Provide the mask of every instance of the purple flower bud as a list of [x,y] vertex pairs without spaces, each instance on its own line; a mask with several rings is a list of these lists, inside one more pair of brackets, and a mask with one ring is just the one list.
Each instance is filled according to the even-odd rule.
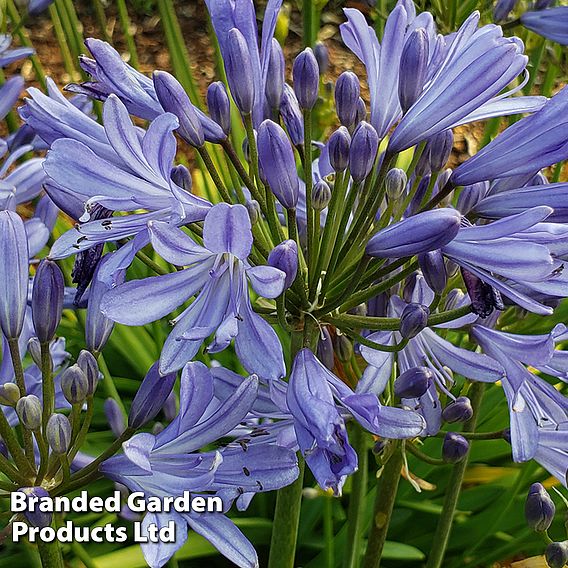
[[171,180],[178,186],[189,193],[191,193],[192,187],[192,179],[191,174],[186,166],[180,164],[173,167],[170,173]]
[[46,431],[46,439],[53,453],[61,455],[66,453],[70,447],[71,443],[71,437],[72,431],[69,419],[64,414],[53,414],[48,421]]
[[97,361],[93,355],[88,351],[82,349],[77,360],[77,364],[86,376],[87,380],[87,396],[92,396],[96,389],[100,377],[100,373]]
[[462,396],[453,401],[444,408],[442,415],[443,420],[449,423],[461,422],[465,422],[471,419],[473,415],[473,410],[470,399],[464,396]]
[[78,364],[75,364],[64,370],[61,376],[61,387],[66,400],[72,405],[82,403],[86,399],[89,387],[89,383],[86,375]]
[[329,67],[329,52],[325,44],[321,42],[317,42],[314,47],[314,54],[317,62],[320,75],[324,75],[327,71]]
[[331,199],[331,190],[329,186],[325,180],[321,179],[316,182],[313,188],[312,193],[312,205],[316,211],[321,211],[327,207]]
[[531,484],[525,504],[525,516],[528,526],[533,530],[539,532],[547,531],[553,522],[556,510],[555,505],[543,485],[539,482]]
[[14,339],[18,338],[22,330],[27,303],[29,255],[28,250],[28,241],[23,222],[17,213],[8,210],[0,212],[0,257],[2,264],[0,271],[0,328],[7,339]]
[[394,385],[394,392],[397,397],[402,398],[419,398],[426,392],[433,379],[433,374],[431,370],[425,367],[420,366],[409,369],[396,378]]
[[441,294],[445,290],[447,283],[447,274],[443,256],[440,250],[436,248],[436,250],[426,252],[418,255],[418,260],[420,268],[428,286],[437,294]]
[[41,359],[41,346],[39,341],[36,337],[32,337],[28,343],[27,350],[33,361],[37,366],[41,368],[42,364]]
[[272,109],[280,109],[284,89],[285,77],[285,61],[283,52],[279,42],[274,38],[272,38],[270,52],[267,77],[269,78],[266,83],[265,92],[268,103]]
[[149,370],[141,384],[136,394],[131,406],[128,418],[128,424],[130,428],[138,429],[151,420],[156,416],[163,406],[166,400],[172,391],[177,375],[175,372],[162,376],[159,371],[159,362],[156,362]]
[[40,400],[34,395],[28,395],[19,399],[16,405],[16,412],[23,427],[32,431],[37,431],[41,428],[42,416],[42,406]]
[[284,88],[280,106],[280,113],[289,136],[294,146],[299,146],[303,144],[304,133],[303,116],[296,96],[293,90],[288,84],[284,84]]
[[499,23],[505,21],[517,3],[517,0],[497,0],[494,7],[493,14],[493,18],[496,23]]
[[351,142],[349,160],[349,165],[352,178],[356,182],[362,182],[372,170],[375,160],[379,143],[379,139],[376,131],[371,124],[363,121],[356,127]]
[[428,319],[430,312],[429,308],[427,306],[417,303],[410,303],[405,306],[401,315],[400,322],[400,332],[403,338],[409,339],[416,336],[419,333],[427,326]]
[[245,38],[241,32],[236,28],[232,28],[227,35],[225,52],[226,56],[225,63],[225,67],[227,78],[231,93],[237,107],[243,115],[247,115],[251,113],[253,108],[255,95],[254,90],[253,72],[249,49]]
[[418,28],[411,33],[404,46],[401,57],[398,89],[401,106],[404,113],[414,104],[422,92],[427,77],[429,54],[429,44],[427,34],[425,28]]
[[324,326],[321,330],[321,334],[318,340],[317,349],[317,357],[324,366],[329,370],[333,370],[334,366],[334,353],[332,341],[330,333],[328,327]]
[[167,421],[172,421],[176,417],[177,413],[177,402],[175,392],[172,391],[166,400],[162,408],[163,413]]
[[561,542],[553,542],[548,545],[545,550],[545,556],[546,562],[549,568],[564,568],[568,561],[568,541]]
[[442,448],[442,459],[447,463],[457,463],[466,458],[469,448],[469,442],[464,437],[457,433],[449,432],[444,437]]
[[360,92],[360,85],[358,77],[352,71],[345,71],[338,77],[335,87],[335,99],[337,116],[342,124],[349,128],[355,124],[357,116],[357,111]]
[[286,274],[285,283],[285,289],[288,289],[293,283],[296,277],[298,268],[298,251],[296,242],[293,240],[286,240],[273,248],[268,257],[267,264],[280,270]]
[[440,171],[446,164],[452,152],[454,137],[451,129],[440,132],[428,140],[428,155],[431,171],[436,172]]
[[63,275],[58,265],[54,262],[48,259],[43,259],[39,265],[34,280],[32,295],[32,318],[36,335],[41,343],[48,343],[53,337],[61,319],[63,307],[64,289],[64,280]]
[[[40,511],[36,501],[36,505],[33,511],[26,510],[24,514],[30,525],[39,528],[44,528],[51,525],[52,517],[52,512],[44,512]],[[41,487],[27,487],[18,489],[18,491],[26,494],[29,498],[33,496],[34,500],[37,498],[41,499],[46,498],[50,498],[48,491]]]
[[291,144],[283,129],[271,120],[265,120],[258,129],[258,142],[259,164],[262,169],[263,175],[271,190],[283,206],[288,209],[295,209],[299,194],[299,183],[293,151]]
[[201,147],[204,143],[204,132],[196,110],[184,89],[174,76],[164,71],[155,71],[153,75],[153,81],[157,97],[163,109],[167,112],[174,114],[179,120],[179,126],[178,131],[181,137],[190,145],[196,147]]
[[111,429],[116,438],[120,437],[126,428],[124,415],[116,400],[112,398],[106,398],[104,405],[104,413]]
[[249,214],[250,221],[252,226],[257,223],[260,217],[261,212],[259,203],[255,200],[250,200],[245,203],[245,206]]
[[349,151],[351,143],[351,137],[346,127],[342,126],[333,132],[328,141],[328,150],[329,160],[332,167],[336,172],[344,171],[349,164]]
[[311,110],[317,101],[319,86],[319,71],[318,64],[312,49],[308,47],[295,58],[292,71],[294,91],[301,108],[307,110]]
[[461,270],[463,280],[469,296],[471,300],[472,312],[483,318],[487,317],[492,313],[494,309],[501,310],[505,308],[499,291],[493,288],[491,285],[484,282],[475,275],[462,267]]
[[489,183],[484,181],[485,182],[479,182],[462,188],[457,201],[457,208],[463,215],[467,215],[485,196],[489,189]]
[[541,10],[545,9],[549,7],[553,4],[554,0],[536,0],[534,4],[534,9],[537,10]]
[[395,201],[401,198],[405,191],[408,182],[406,172],[399,168],[393,168],[387,172],[385,179],[386,194],[389,200]]
[[392,225],[387,228],[376,233],[369,241],[366,248],[367,255],[385,258],[397,258],[413,255],[440,248],[455,238],[459,230],[461,217],[458,211],[448,208],[441,208],[417,214]]
[[334,339],[334,350],[337,355],[338,359],[342,362],[346,362],[351,360],[353,353],[353,344],[345,335],[341,334],[337,334]]
[[221,128],[227,136],[230,132],[231,127],[230,106],[230,101],[225,86],[222,82],[218,81],[210,84],[207,91],[207,105],[210,116]]
[[7,382],[0,386],[0,404],[2,405],[14,407],[17,403],[20,398],[21,394],[19,388],[15,383],[11,382]]
[[357,110],[356,119],[355,123],[358,124],[362,121],[366,120],[367,114],[366,106],[364,101],[360,96],[357,105]]

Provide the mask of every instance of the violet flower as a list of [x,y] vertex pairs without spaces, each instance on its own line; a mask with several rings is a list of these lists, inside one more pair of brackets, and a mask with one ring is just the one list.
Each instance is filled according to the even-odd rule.
[[520,18],[522,25],[528,29],[548,39],[563,45],[568,45],[568,6],[559,6],[537,11],[528,11],[522,14]]

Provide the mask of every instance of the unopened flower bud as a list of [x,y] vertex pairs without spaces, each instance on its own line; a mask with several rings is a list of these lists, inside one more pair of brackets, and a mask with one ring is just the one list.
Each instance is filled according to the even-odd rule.
[[293,150],[289,140],[282,128],[271,120],[265,120],[258,129],[259,163],[262,169],[264,177],[271,190],[283,206],[287,209],[295,209],[299,194],[299,183]]
[[17,339],[22,331],[27,304],[29,263],[28,240],[23,221],[17,213],[9,210],[0,211],[0,258],[3,264],[2,277],[0,284],[0,327],[2,332],[7,339]]
[[329,53],[328,49],[325,44],[321,42],[317,42],[314,47],[314,54],[317,62],[320,75],[322,75],[326,73],[329,67]]
[[112,431],[116,438],[120,437],[126,429],[125,419],[122,411],[116,400],[112,398],[107,398],[104,403],[104,412],[108,423]]
[[42,418],[42,406],[40,400],[34,395],[28,395],[19,399],[16,405],[16,412],[23,427],[32,431],[40,430]]
[[409,339],[414,337],[424,329],[427,325],[430,312],[429,308],[427,306],[417,303],[409,303],[404,309],[401,315],[400,332],[403,338]]
[[63,307],[64,287],[64,279],[60,268],[55,262],[48,259],[43,259],[39,265],[34,280],[32,295],[32,316],[35,332],[40,342],[45,343],[49,342],[53,337],[61,319]]
[[210,84],[207,90],[207,105],[210,117],[218,124],[227,136],[230,132],[231,127],[230,106],[230,101],[225,86],[222,82],[218,81]]
[[451,129],[440,132],[428,140],[428,155],[431,171],[436,172],[440,171],[446,164],[451,154],[453,146],[454,138],[452,130]]
[[338,359],[342,362],[346,362],[351,360],[353,353],[353,344],[345,335],[341,334],[337,334],[335,337],[334,346],[335,353],[337,354]]
[[52,519],[52,513],[40,511],[36,499],[49,498],[50,496],[47,490],[41,487],[27,487],[18,489],[18,491],[26,494],[31,502],[31,497],[36,504],[31,511],[31,507],[27,507],[24,514],[29,523],[34,527],[43,528],[50,526]]
[[348,128],[352,127],[356,123],[357,113],[360,91],[360,85],[358,77],[352,71],[345,71],[338,77],[335,87],[335,94],[336,112],[341,123]]
[[189,98],[183,87],[174,76],[165,71],[155,71],[153,75],[153,81],[157,97],[163,109],[175,115],[179,121],[178,134],[190,145],[198,148],[203,146],[205,139],[202,125],[200,121],[196,110]]
[[329,331],[328,327],[324,326],[321,330],[321,334],[318,340],[317,349],[317,357],[328,370],[333,370],[334,366],[334,353],[332,341]]
[[480,201],[485,197],[489,189],[489,182],[484,181],[463,187],[458,197],[456,207],[463,215],[467,215],[471,210],[475,208]]
[[473,410],[470,399],[464,396],[461,396],[446,406],[442,412],[442,416],[443,420],[449,423],[461,422],[465,422],[471,419],[473,415]]
[[433,379],[433,374],[431,370],[425,367],[418,366],[409,369],[403,373],[395,380],[394,387],[394,392],[397,397],[406,399],[413,398],[419,398],[427,391]]
[[385,179],[386,194],[389,200],[394,202],[402,197],[405,191],[408,182],[406,172],[399,168],[393,168],[387,172]]
[[517,3],[518,0],[497,0],[494,7],[493,14],[493,18],[496,23],[499,23],[505,21]]
[[336,172],[344,171],[349,164],[349,151],[351,143],[351,137],[346,127],[343,126],[333,132],[328,141],[328,150],[329,160],[332,167]]
[[357,105],[357,109],[356,118],[355,124],[359,124],[362,121],[366,120],[367,116],[367,112],[366,107],[364,100],[360,97],[359,97]]
[[315,210],[320,211],[327,207],[331,199],[331,190],[327,182],[321,179],[316,182],[312,190],[312,205]]
[[285,289],[288,289],[293,283],[296,277],[298,269],[298,251],[296,241],[289,239],[277,245],[269,254],[267,261],[268,265],[277,268],[286,274],[285,282]]
[[401,106],[404,114],[414,104],[422,92],[427,77],[429,54],[429,42],[425,28],[418,28],[411,33],[404,46],[401,57],[398,89]]
[[2,405],[14,407],[20,398],[20,390],[16,383],[11,382],[7,382],[0,386],[0,404]]
[[436,294],[440,294],[445,290],[447,282],[447,275],[444,258],[440,250],[436,248],[436,250],[424,252],[418,255],[418,262],[425,280],[428,285]]
[[87,380],[87,396],[92,396],[96,389],[100,375],[98,364],[94,356],[88,351],[82,349],[77,360],[77,364],[86,376]]
[[542,484],[537,482],[530,486],[525,505],[525,516],[528,526],[533,530],[539,532],[547,531],[554,519],[556,508],[554,503]]
[[547,564],[550,568],[563,568],[568,562],[568,541],[561,542],[553,542],[548,545],[545,550],[545,557]]
[[357,127],[353,134],[350,147],[349,164],[351,176],[355,182],[362,182],[372,170],[375,160],[379,143],[379,139],[376,131],[371,124],[362,121]]
[[55,454],[62,455],[66,453],[70,447],[71,443],[71,437],[72,431],[69,419],[64,414],[53,414],[48,421],[46,431],[46,439],[51,449]]
[[258,221],[260,217],[261,212],[259,202],[253,199],[245,202],[245,206],[249,214],[250,222],[251,220],[251,225],[255,225]]
[[27,348],[30,355],[33,361],[37,366],[41,368],[42,364],[41,357],[41,348],[40,343],[37,337],[33,337],[29,340]]
[[159,371],[159,364],[157,361],[149,370],[141,384],[136,394],[131,406],[128,418],[128,424],[130,428],[137,429],[144,425],[155,417],[161,409],[172,390],[177,376],[175,372],[162,376]]
[[86,375],[78,364],[75,364],[64,370],[61,376],[61,388],[66,399],[71,405],[83,403],[87,396],[89,388],[88,380]]
[[170,176],[173,182],[181,188],[191,194],[192,186],[192,179],[191,174],[186,166],[180,164],[173,167],[170,173]]
[[442,459],[447,463],[457,463],[466,458],[469,448],[469,442],[460,434],[453,432],[448,432],[444,438],[442,448]]
[[243,115],[247,115],[251,113],[254,105],[254,87],[253,72],[249,49],[246,40],[241,32],[236,28],[232,28],[227,35],[225,55],[225,69],[231,93],[237,107]]
[[172,421],[176,417],[177,413],[177,405],[175,392],[172,391],[166,400],[162,408],[162,411],[167,421]]
[[318,64],[312,49],[308,47],[295,58],[292,71],[293,77],[293,85],[295,93],[301,108],[307,110],[311,110],[317,101],[319,86],[319,69]]
[[294,146],[299,146],[303,144],[304,138],[304,129],[303,116],[297,99],[293,89],[288,84],[284,84],[283,92],[280,105],[280,113],[289,136]]
[[269,104],[272,109],[280,109],[283,94],[285,79],[285,61],[283,52],[280,44],[276,38],[272,38],[270,52],[266,85],[265,90],[266,97]]

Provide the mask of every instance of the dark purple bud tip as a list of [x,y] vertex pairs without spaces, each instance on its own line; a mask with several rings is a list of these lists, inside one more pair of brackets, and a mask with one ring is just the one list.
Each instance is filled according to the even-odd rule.
[[40,400],[34,395],[28,395],[19,399],[16,405],[16,412],[22,426],[28,430],[37,431],[41,428],[42,412],[42,406]]
[[538,482],[531,484],[525,504],[525,516],[528,526],[533,530],[539,532],[547,531],[553,521],[556,510],[555,505],[548,493],[542,484]]
[[51,449],[55,454],[62,455],[66,453],[70,447],[71,443],[71,437],[72,431],[69,419],[64,414],[53,414],[49,419],[46,430],[46,439]]
[[192,187],[192,179],[191,174],[186,166],[180,164],[173,167],[171,171],[170,176],[173,182],[178,186],[189,193],[191,193]]
[[466,458],[469,448],[469,442],[461,435],[453,432],[449,432],[445,435],[442,447],[442,459],[447,463],[457,463]]
[[243,115],[247,115],[251,113],[254,105],[254,82],[253,71],[249,49],[245,38],[241,32],[236,28],[232,28],[229,32],[226,40],[225,61],[225,68],[228,82],[232,96],[237,106]]
[[344,335],[336,334],[334,341],[334,349],[336,354],[338,358],[341,362],[345,362],[350,361],[353,355],[353,345],[351,341]]
[[[38,510],[37,501],[34,508],[34,511],[26,511],[24,514],[30,525],[39,528],[44,528],[51,525],[52,517],[52,512],[43,512]],[[27,487],[18,489],[18,491],[26,494],[30,498],[39,499],[50,497],[48,491],[41,487]]]
[[66,399],[71,405],[83,403],[87,396],[89,388],[89,384],[87,376],[78,364],[75,364],[66,369],[61,376],[61,388]]
[[159,371],[159,364],[157,361],[147,373],[138,390],[133,401],[128,418],[128,424],[130,428],[138,429],[156,416],[163,406],[166,400],[172,391],[177,375],[175,372],[162,376]]
[[399,398],[418,398],[425,394],[433,379],[433,374],[431,370],[425,367],[418,366],[420,367],[414,367],[404,372],[395,380],[394,387],[395,396]]
[[414,337],[419,333],[427,326],[428,318],[430,314],[430,310],[427,306],[417,303],[410,303],[403,310],[400,320],[400,332],[403,338],[409,339]]
[[336,112],[341,123],[349,129],[356,123],[360,91],[360,85],[358,77],[352,71],[345,71],[338,77],[335,87],[335,94]]
[[267,262],[270,265],[280,270],[286,274],[285,283],[285,289],[288,289],[293,283],[296,277],[298,269],[298,251],[296,242],[293,240],[287,240],[277,245],[270,253]]
[[324,75],[327,71],[329,67],[329,52],[326,45],[321,42],[317,42],[314,48],[314,54],[317,61],[320,75]]
[[553,542],[549,544],[546,548],[545,553],[545,558],[549,568],[563,568],[568,562],[568,541],[561,542]]
[[340,128],[333,132],[328,141],[328,150],[329,160],[332,167],[336,172],[344,171],[349,166],[349,153],[351,141],[351,137],[346,127],[342,126]]
[[104,412],[108,423],[115,437],[120,437],[126,428],[124,415],[116,400],[112,398],[105,399],[104,408]]
[[221,128],[227,136],[230,132],[231,127],[230,108],[230,101],[225,87],[223,83],[219,81],[210,84],[207,91],[207,106],[211,117]]
[[179,127],[178,131],[181,137],[189,144],[195,147],[201,147],[204,143],[204,132],[196,110],[189,98],[183,87],[174,76],[164,71],[155,71],[153,75],[153,80],[156,94],[161,105],[164,110],[173,114],[179,119]]
[[471,419],[473,415],[473,410],[470,399],[467,397],[463,396],[458,398],[446,406],[442,413],[443,420],[449,423],[461,422],[465,422]]
[[32,295],[32,316],[35,332],[40,342],[45,343],[49,342],[53,337],[61,319],[63,307],[64,291],[65,285],[63,275],[58,265],[53,261],[44,258],[39,265],[34,280]]
[[0,404],[2,405],[14,407],[17,403],[20,398],[20,391],[18,387],[15,383],[9,382],[0,386]]
[[461,268],[462,277],[468,293],[471,300],[472,312],[483,318],[488,317],[492,313],[494,309],[503,310],[504,306],[500,293],[490,285],[482,281],[475,275],[463,268]]
[[444,259],[440,249],[426,252],[418,255],[418,262],[425,280],[429,287],[437,294],[442,294],[446,287],[447,283],[447,273]]
[[317,101],[319,86],[319,69],[317,61],[312,49],[308,47],[295,58],[293,65],[293,85],[295,93],[301,108],[307,110],[311,110]]
[[88,351],[82,349],[77,360],[77,364],[86,376],[87,380],[87,396],[92,396],[96,389],[100,377],[100,373],[97,361],[93,355]]
[[349,165],[352,178],[356,182],[362,182],[372,170],[377,153],[379,142],[378,134],[371,124],[362,120],[357,127],[353,135],[350,148]]
[[329,186],[325,180],[321,179],[314,185],[312,192],[312,205],[315,210],[320,211],[327,207],[331,199],[331,190]]
[[407,184],[407,176],[405,171],[399,168],[393,168],[387,172],[385,179],[386,194],[389,200],[395,201],[401,198],[405,191]]

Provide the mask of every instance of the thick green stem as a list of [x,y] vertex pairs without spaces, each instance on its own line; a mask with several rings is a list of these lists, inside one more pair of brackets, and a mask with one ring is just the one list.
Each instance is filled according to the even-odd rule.
[[42,423],[43,433],[45,433],[48,421],[54,411],[55,389],[52,377],[52,362],[50,352],[49,343],[45,342],[40,344],[41,354],[42,389],[43,406]]
[[364,562],[364,568],[379,568],[388,530],[400,479],[403,462],[403,457],[400,441],[393,441],[394,449],[378,481],[374,509],[372,524],[368,539],[367,549]]
[[64,568],[64,565],[62,556],[60,543],[56,540],[53,542],[38,542],[38,550],[40,555],[42,566],[44,568]]
[[[435,532],[434,539],[426,568],[441,568],[444,558],[463,481],[464,475],[467,468],[469,453],[461,462],[454,465],[452,473],[448,484],[446,488],[446,494],[441,515]],[[476,426],[479,409],[484,390],[484,383],[474,383],[469,394],[474,411],[474,416],[464,425],[463,432],[474,432]]]

